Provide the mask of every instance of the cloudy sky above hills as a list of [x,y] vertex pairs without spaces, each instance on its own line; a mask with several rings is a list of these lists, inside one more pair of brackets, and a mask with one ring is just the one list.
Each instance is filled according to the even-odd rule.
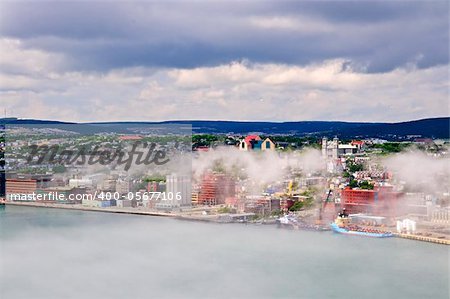
[[9,116],[76,121],[199,119],[292,121],[297,120],[398,121],[449,115],[449,20],[449,1],[300,2],[282,1],[265,2],[247,1],[231,2],[203,1],[137,2],[2,2],[0,6],[0,76],[1,108],[6,108]]

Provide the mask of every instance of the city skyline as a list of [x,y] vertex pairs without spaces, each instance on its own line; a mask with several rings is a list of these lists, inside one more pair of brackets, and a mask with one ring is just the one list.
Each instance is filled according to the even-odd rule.
[[5,109],[10,116],[79,122],[92,121],[149,121],[178,120],[293,121],[320,120],[390,122],[449,116],[448,87],[448,45],[449,39],[448,2],[347,2],[256,3],[252,1],[235,3],[189,3],[176,1],[171,3],[125,2],[17,3],[3,2],[0,23],[0,84],[3,101],[0,108]]

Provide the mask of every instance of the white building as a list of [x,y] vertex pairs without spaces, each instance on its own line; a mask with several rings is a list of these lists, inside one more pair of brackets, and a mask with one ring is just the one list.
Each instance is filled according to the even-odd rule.
[[322,139],[322,156],[328,159],[334,159],[334,160],[346,155],[356,154],[357,153],[359,149],[358,145],[348,144],[339,144],[339,139],[335,137],[332,141],[328,141],[326,137]]
[[93,181],[90,179],[69,179],[69,186],[73,188],[83,187],[88,188],[94,187],[93,186]]
[[172,174],[166,176],[166,189],[165,196],[156,205],[157,208],[162,209],[169,209],[185,207],[191,207],[191,180],[190,176],[184,175]]
[[328,140],[325,136],[322,140],[322,155],[324,158],[331,159],[337,159],[338,157],[338,150],[339,142],[338,138],[334,138],[332,141],[328,141]]

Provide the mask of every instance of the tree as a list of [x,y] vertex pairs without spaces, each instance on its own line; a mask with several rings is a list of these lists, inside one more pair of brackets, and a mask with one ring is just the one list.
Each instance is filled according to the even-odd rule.
[[373,190],[374,187],[375,186],[367,181],[363,181],[359,183],[359,187],[362,189]]
[[213,165],[212,168],[213,172],[222,173],[226,173],[226,169],[224,164],[222,160],[221,159],[213,161]]
[[143,180],[145,182],[165,182],[166,180],[165,176],[157,174],[154,175],[145,177]]
[[353,173],[357,171],[362,171],[363,169],[363,165],[358,163],[355,163],[351,161],[347,162],[347,170],[351,173]]
[[411,143],[390,142],[385,142],[387,143],[379,144],[375,144],[374,143],[373,148],[378,148],[383,150],[381,151],[385,154],[390,153],[397,153],[402,151],[411,145]]
[[358,186],[358,181],[354,179],[351,179],[348,185],[349,187],[353,189],[353,188],[357,188]]
[[66,167],[63,165],[55,165],[53,168],[53,172],[56,173],[64,173],[66,171]]
[[299,211],[302,207],[303,209],[304,203],[301,201],[296,201],[289,209],[289,211]]

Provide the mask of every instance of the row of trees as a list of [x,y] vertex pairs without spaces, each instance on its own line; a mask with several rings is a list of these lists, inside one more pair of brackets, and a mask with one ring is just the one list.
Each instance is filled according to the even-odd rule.
[[374,185],[371,183],[365,180],[366,181],[358,181],[354,179],[351,179],[348,186],[351,188],[357,188],[369,190],[373,190],[374,189]]

